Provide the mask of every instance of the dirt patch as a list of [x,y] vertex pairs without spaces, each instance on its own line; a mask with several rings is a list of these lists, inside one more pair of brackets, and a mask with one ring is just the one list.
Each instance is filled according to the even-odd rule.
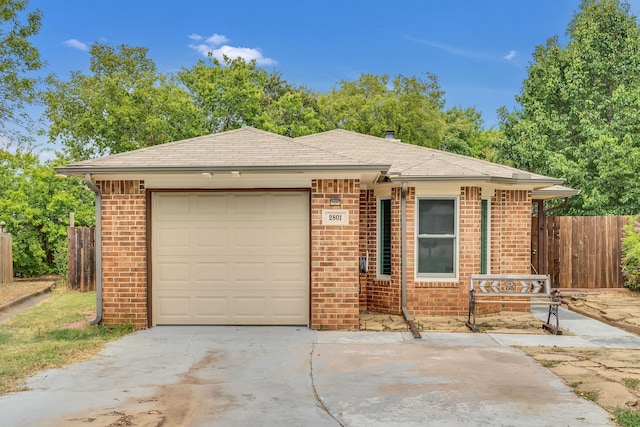
[[11,283],[0,283],[0,309],[31,295],[46,291],[52,289],[56,284],[56,280],[50,278],[46,280],[16,280]]
[[524,347],[523,350],[543,366],[550,370],[559,377],[581,397],[596,402],[606,410],[611,411],[621,408],[640,410],[640,350],[630,349],[596,349],[545,347]]

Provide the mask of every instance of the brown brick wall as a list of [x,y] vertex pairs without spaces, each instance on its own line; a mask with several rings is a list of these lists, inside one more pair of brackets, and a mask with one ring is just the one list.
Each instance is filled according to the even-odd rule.
[[137,328],[147,328],[147,276],[146,231],[146,199],[143,181],[100,181],[96,182],[102,193],[102,245],[103,315],[103,323],[109,325],[130,323]]
[[531,217],[532,207],[531,192],[522,190],[497,190],[491,202],[491,274],[530,274],[531,250]]
[[359,245],[359,256],[367,256],[367,250],[369,258],[368,269],[367,274],[361,274],[359,278],[359,311],[362,312],[366,311],[368,306],[369,288],[368,283],[374,279],[376,274],[377,268],[376,222],[377,202],[373,190],[362,190],[360,193],[359,220],[360,224]]
[[[359,244],[361,235],[359,210],[361,199],[359,180],[313,180],[311,199],[311,329],[359,329],[359,284],[358,259],[360,252]],[[322,225],[322,209],[343,209],[349,211],[349,226]],[[341,198],[341,206],[330,206],[330,198]]]
[[[459,281],[427,281],[415,280],[415,191],[410,187],[407,197],[407,307],[410,313],[416,315],[437,315],[442,316],[463,315],[467,313],[469,301],[468,279],[470,274],[480,273],[480,239],[481,189],[477,187],[462,187],[460,191],[459,208]],[[526,191],[505,191],[497,191],[491,203],[491,271],[496,274],[529,274],[531,235],[531,193]],[[393,286],[400,296],[401,288],[399,272],[397,278],[392,277]],[[383,304],[377,304],[377,308],[384,308]],[[383,312],[395,312],[392,308]]]
[[[377,203],[373,190],[360,190],[358,180],[313,180],[312,184],[311,211],[311,327],[315,329],[358,329],[359,312],[367,310],[398,314],[401,310],[401,271],[400,218],[401,188],[393,188],[391,196],[392,222],[392,274],[389,280],[377,279],[376,258]],[[102,194],[103,291],[103,320],[105,324],[131,323],[137,328],[147,328],[146,198],[143,181],[99,181]],[[415,315],[466,315],[468,300],[468,275],[479,272],[480,258],[480,189],[476,187],[461,187],[459,203],[459,281],[416,281],[414,277],[416,194],[414,188],[408,187],[406,228],[408,310]],[[497,190],[491,202],[491,274],[529,274],[530,253],[531,192]],[[349,226],[322,226],[323,209],[345,209],[349,211]],[[360,275],[358,271],[358,256],[365,256],[368,248],[370,265],[367,274]],[[330,198],[341,198],[340,206],[330,206]]]
[[[414,281],[414,267],[413,260],[415,252],[414,235],[414,229],[407,230],[407,239],[412,242],[407,256],[412,260],[408,262],[408,297],[407,306],[410,313],[416,315],[461,315],[467,312],[468,306],[468,275],[479,272],[480,266],[480,229],[481,193],[479,187],[461,187],[459,201],[459,250],[458,255],[459,281],[448,280],[436,281]],[[411,210],[411,218],[407,209],[408,222],[415,226],[415,205]],[[411,197],[414,205],[415,197]]]

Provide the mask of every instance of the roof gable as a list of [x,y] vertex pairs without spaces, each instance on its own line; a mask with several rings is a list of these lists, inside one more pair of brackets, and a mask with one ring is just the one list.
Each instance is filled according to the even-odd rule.
[[[77,169],[96,169],[105,170],[111,168],[121,170],[128,168],[139,170],[146,168],[187,169],[191,168],[198,169],[261,168],[276,167],[293,168],[344,167],[360,167],[372,165],[355,157],[345,156],[319,147],[298,143],[294,139],[264,131],[251,127],[244,127],[239,129],[207,135],[145,148],[95,159],[91,159],[75,163],[66,167]],[[385,163],[376,166],[389,166]]]

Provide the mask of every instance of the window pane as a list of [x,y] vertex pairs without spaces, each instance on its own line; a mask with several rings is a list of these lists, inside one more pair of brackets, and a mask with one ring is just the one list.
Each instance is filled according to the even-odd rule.
[[418,273],[436,273],[453,274],[454,270],[454,256],[455,238],[419,238],[418,261]]
[[455,200],[437,200],[423,199],[419,201],[419,234],[446,234],[453,235],[455,232]]
[[380,200],[380,241],[379,250],[381,251],[380,256],[380,274],[385,275],[391,275],[391,200]]

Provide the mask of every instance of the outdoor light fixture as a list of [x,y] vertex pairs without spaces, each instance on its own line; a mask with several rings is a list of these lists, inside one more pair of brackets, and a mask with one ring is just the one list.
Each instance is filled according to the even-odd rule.
[[391,179],[396,179],[401,177],[401,172],[395,171],[390,171],[387,175],[388,178]]
[[208,172],[203,172],[202,175],[203,177],[208,178],[212,178],[212,174]]
[[239,171],[232,171],[230,172],[232,176],[232,177],[237,178],[241,176],[241,172]]

